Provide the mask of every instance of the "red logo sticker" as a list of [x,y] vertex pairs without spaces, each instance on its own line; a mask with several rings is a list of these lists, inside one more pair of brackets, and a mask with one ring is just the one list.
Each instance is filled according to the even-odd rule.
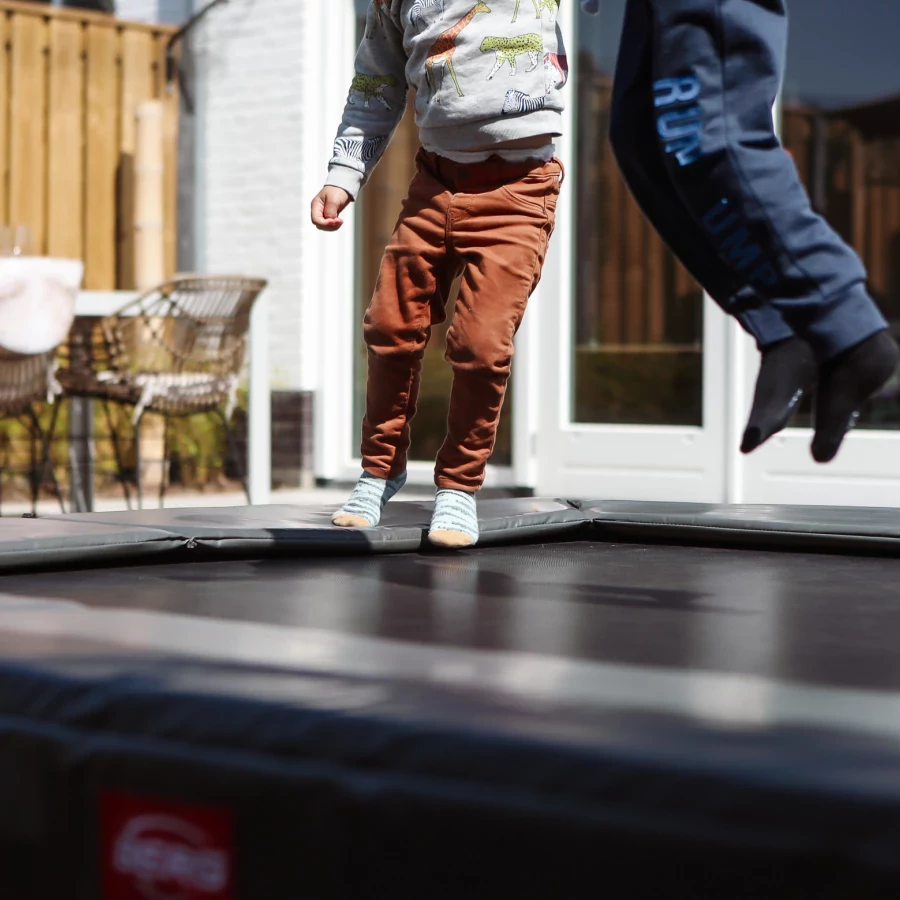
[[110,792],[106,792],[101,800],[104,900],[233,900],[232,826],[231,815],[227,810],[189,806]]

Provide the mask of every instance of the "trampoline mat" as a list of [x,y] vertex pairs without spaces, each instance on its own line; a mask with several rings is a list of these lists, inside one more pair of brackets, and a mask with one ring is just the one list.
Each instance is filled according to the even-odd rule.
[[[278,559],[244,558],[4,575],[0,583],[0,857],[10,896],[85,897],[574,897],[604,889],[629,897],[894,897],[900,884],[900,604],[900,560],[887,555],[819,554],[721,546],[625,541],[582,530],[450,555],[426,552]],[[126,825],[149,818],[170,828],[121,851]],[[163,877],[158,866],[166,840],[191,851]]]

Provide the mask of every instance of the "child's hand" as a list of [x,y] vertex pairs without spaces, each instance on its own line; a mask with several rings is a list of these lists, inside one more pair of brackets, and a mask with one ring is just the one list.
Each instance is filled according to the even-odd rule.
[[340,213],[347,207],[352,200],[351,195],[343,189],[335,186],[325,186],[313,200],[311,206],[311,221],[319,229],[325,231],[336,231],[343,225],[343,221],[340,217]]

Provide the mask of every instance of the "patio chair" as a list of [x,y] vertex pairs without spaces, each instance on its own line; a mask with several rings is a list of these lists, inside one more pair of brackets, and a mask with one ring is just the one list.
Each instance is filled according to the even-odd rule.
[[[32,453],[30,479],[32,515],[36,515],[37,503],[41,488],[49,477],[62,512],[66,512],[63,496],[50,459],[50,451],[57,423],[60,403],[56,401],[62,390],[55,378],[56,350],[38,354],[18,354],[0,347],[0,418],[22,420],[32,440]],[[44,402],[52,404],[52,415],[48,429],[43,429],[36,409],[36,405]],[[35,445],[41,449],[39,459],[35,451]]]
[[[50,450],[59,414],[61,388],[55,376],[57,349],[65,339],[74,319],[77,294],[83,276],[83,266],[80,261],[39,257],[10,257],[0,260],[0,418],[23,420],[32,441],[31,484],[32,515],[36,515],[36,508],[40,490],[49,476],[61,509],[65,513],[65,504],[50,458]],[[36,406],[44,403],[53,404],[49,428],[43,430]],[[38,461],[35,445],[41,447]]]
[[[120,440],[109,404],[133,407],[132,422],[137,436],[144,413],[157,413],[164,418],[163,476],[160,489],[160,505],[164,501],[169,438],[169,420],[210,412],[216,413],[223,424],[229,449],[238,468],[241,482],[249,502],[245,469],[236,450],[230,423],[244,360],[252,306],[267,284],[266,280],[231,276],[179,276],[151,290],[92,328],[74,330],[58,375],[67,396],[96,399],[102,404],[110,432],[119,478],[130,509],[131,497],[124,471]],[[136,482],[139,507],[143,502],[140,463],[138,459]]]

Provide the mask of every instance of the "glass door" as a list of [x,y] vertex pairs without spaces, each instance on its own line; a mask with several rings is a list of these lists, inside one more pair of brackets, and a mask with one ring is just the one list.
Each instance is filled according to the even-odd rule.
[[562,4],[560,15],[567,40],[571,75],[566,138],[560,147],[570,176],[560,206],[560,217],[541,294],[542,336],[548,343],[544,372],[538,470],[540,493],[634,499],[720,501],[724,494],[725,374],[726,319],[659,240],[633,200],[622,179],[607,139],[613,71],[626,0],[605,0],[600,17],[587,16],[574,4]]
[[[866,0],[865,15],[850,15],[845,0],[792,0],[787,74],[781,104],[781,136],[817,209],[858,252],[869,271],[869,289],[896,334],[900,337],[900,69],[896,61],[896,36],[900,31],[900,5],[894,0]],[[900,506],[900,380],[896,377],[864,411],[856,430],[848,439],[835,462],[817,467],[809,453],[811,419],[809,403],[803,408],[794,428],[788,430],[741,463],[740,499],[752,502]],[[746,352],[741,375],[746,386],[755,375],[757,355]]]

